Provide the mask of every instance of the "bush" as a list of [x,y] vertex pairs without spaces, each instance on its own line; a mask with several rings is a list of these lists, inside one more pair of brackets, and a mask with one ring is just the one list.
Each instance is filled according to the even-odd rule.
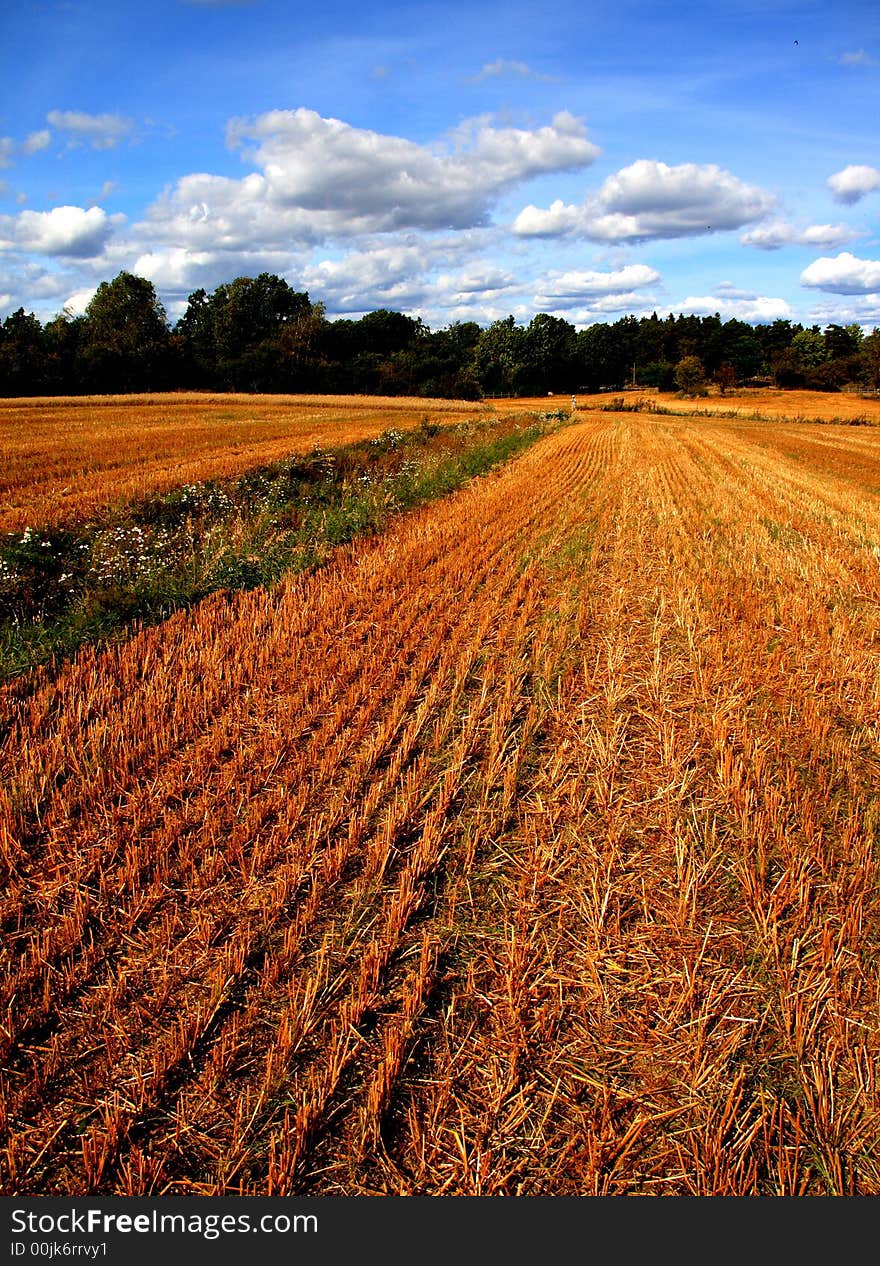
[[[705,382],[705,373],[702,363],[697,356],[686,356],[676,364],[674,378],[677,386],[682,394],[686,396],[693,396],[701,394],[700,390]],[[708,394],[703,389],[702,394]]]

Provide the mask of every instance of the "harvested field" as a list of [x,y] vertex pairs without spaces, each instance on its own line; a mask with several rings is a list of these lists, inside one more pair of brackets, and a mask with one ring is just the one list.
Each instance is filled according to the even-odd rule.
[[[880,396],[861,396],[857,394],[757,388],[736,390],[722,396],[714,389],[709,396],[683,400],[674,393],[629,389],[615,394],[623,398],[628,408],[640,400],[677,413],[716,413],[726,416],[733,413],[749,419],[759,417],[791,422],[806,421],[849,422],[861,420],[880,426]],[[607,407],[613,395],[609,393],[577,396],[580,410]],[[567,397],[559,396],[561,402]]]
[[111,503],[132,501],[191,482],[228,477],[293,454],[309,452],[316,444],[331,447],[373,437],[390,427],[408,430],[426,419],[451,423],[492,411],[492,406],[458,401],[346,396],[297,396],[176,393],[170,395],[44,398],[0,400],[0,451],[5,455],[0,480],[0,532],[85,519]]
[[449,499],[400,518],[382,537],[344,547],[325,570],[244,595],[217,595],[120,645],[4,688],[0,844],[8,872],[3,909],[2,1186],[7,1193],[612,1194],[878,1194],[880,880],[880,443],[874,431],[596,412]]

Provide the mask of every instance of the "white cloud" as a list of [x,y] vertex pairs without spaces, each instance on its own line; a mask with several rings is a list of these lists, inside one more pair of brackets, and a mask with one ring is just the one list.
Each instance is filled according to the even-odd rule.
[[584,231],[586,221],[585,208],[563,203],[562,199],[557,199],[545,210],[530,204],[519,213],[513,225],[513,231],[518,235],[524,237],[553,237],[587,235]]
[[456,274],[440,274],[437,278],[437,287],[448,292],[457,300],[461,300],[468,296],[478,295],[485,298],[494,298],[502,293],[518,287],[517,279],[509,272],[489,264],[475,264],[472,268]]
[[837,201],[846,204],[853,204],[869,193],[880,188],[880,170],[866,165],[850,165],[830,177],[827,183]]
[[75,206],[59,206],[47,212],[22,211],[16,216],[0,216],[0,249],[14,249],[46,255],[93,257],[101,253],[115,226],[125,218],[119,215],[109,217],[99,206],[86,209]]
[[741,237],[742,244],[767,251],[779,249],[787,245],[798,245],[822,248],[832,248],[847,244],[858,237],[859,233],[845,225],[819,224],[800,229],[786,222],[777,220],[765,225],[754,228]]
[[171,247],[149,251],[138,256],[131,268],[132,272],[153,282],[158,290],[168,295],[188,295],[197,288],[211,290],[240,276],[255,276],[262,272],[271,272],[281,275],[287,273],[294,262],[290,252],[265,250],[256,246],[250,250],[219,251],[207,250],[201,251],[180,247]]
[[234,147],[256,142],[252,156],[265,175],[245,178],[264,182],[259,186],[241,190],[243,196],[300,218],[288,228],[315,239],[334,234],[393,231],[404,228],[462,228],[487,223],[490,205],[504,190],[537,175],[587,167],[600,152],[588,138],[583,122],[565,111],[556,115],[550,125],[532,130],[493,127],[483,119],[461,125],[449,147],[429,147],[404,139],[358,128],[303,108],[265,113],[252,122],[234,121],[229,128],[229,142]]
[[737,319],[747,323],[756,324],[770,323],[778,319],[789,319],[794,315],[789,305],[784,299],[755,295],[735,298],[726,293],[704,296],[689,296],[665,310],[670,312],[700,315],[713,315],[717,312],[724,320]]
[[827,292],[846,295],[868,294],[880,290],[880,261],[859,259],[846,251],[833,258],[823,257],[816,260],[802,272],[800,280],[802,285],[820,289]]
[[325,259],[304,268],[299,275],[301,285],[314,297],[322,300],[331,314],[350,314],[382,307],[404,307],[410,311],[426,311],[425,305],[431,304],[432,316],[446,308],[492,301],[504,292],[519,288],[513,275],[490,263],[478,261],[458,272],[433,273],[439,264],[466,253],[461,244],[449,244],[447,239],[414,240],[408,237],[385,245],[370,243],[368,249],[350,252],[338,259]]
[[23,261],[19,258],[0,256],[0,264],[9,266],[0,269],[0,288],[20,297],[19,303],[30,307],[37,301],[57,299],[71,289],[71,278],[56,270],[50,271],[35,261]]
[[576,236],[602,241],[628,241],[682,237],[738,228],[762,218],[771,210],[775,200],[763,190],[747,184],[715,165],[682,164],[674,167],[652,160],[639,160],[608,178],[597,194],[576,207],[555,201],[546,212],[532,205],[522,209],[512,228],[519,236]]
[[648,287],[660,280],[660,273],[644,264],[632,264],[608,272],[580,270],[548,275],[539,280],[534,302],[539,309],[559,312],[577,308],[577,322],[581,324],[600,318],[603,313],[630,311],[645,305],[646,295],[637,293],[638,289]]
[[371,286],[387,284],[423,271],[429,261],[424,250],[412,243],[402,242],[384,247],[377,246],[363,251],[350,252],[338,259],[324,259],[311,266],[305,274],[312,282],[337,290],[352,286]]
[[51,127],[70,136],[69,146],[88,144],[93,148],[99,150],[111,149],[120,143],[130,135],[134,125],[132,120],[119,115],[106,113],[94,115],[78,111],[51,110],[46,117]]
[[[487,119],[469,120],[442,146],[432,147],[360,129],[305,109],[273,112],[248,123],[231,123],[228,137],[234,148],[257,142],[251,156],[260,168],[238,180],[206,173],[185,175],[153,203],[143,221],[132,228],[133,249],[140,252],[134,269],[173,292],[215,285],[255,266],[305,278],[300,283],[326,301],[331,312],[403,303],[404,294],[421,294],[421,284],[410,281],[437,264],[472,252],[476,226],[487,222],[492,204],[504,189],[535,174],[588,165],[599,151],[588,139],[582,122],[563,111],[548,126],[529,130],[493,127]],[[303,269],[307,252],[319,243],[358,239],[364,247],[339,261],[329,259]],[[395,230],[429,230],[454,226],[454,237],[405,237]]]
[[847,52],[842,55],[839,60],[841,64],[851,66],[857,66],[876,65],[876,60],[867,54],[863,48],[857,51]]
[[610,272],[592,271],[572,271],[547,276],[539,283],[541,295],[549,302],[557,302],[562,299],[580,301],[586,296],[612,295],[653,284],[660,279],[660,274],[654,269],[642,264],[632,264]]
[[47,129],[37,132],[33,132],[22,142],[16,143],[12,137],[0,137],[0,168],[9,167],[17,155],[22,154],[26,156],[30,156],[47,147],[51,139],[50,133]]
[[846,325],[852,323],[860,324],[868,332],[874,327],[880,327],[880,292],[861,296],[853,296],[846,302],[834,301],[819,303],[810,310],[808,320],[819,325],[836,324]]
[[43,130],[31,133],[21,145],[21,152],[29,156],[42,150],[48,147],[51,139],[51,135],[48,129]]
[[530,79],[545,82],[556,82],[556,77],[543,74],[534,70],[524,62],[509,60],[499,57],[495,61],[484,64],[480,71],[471,78],[471,82],[476,83],[492,78],[511,78]]
[[69,295],[63,306],[65,310],[74,316],[80,316],[84,314],[89,304],[96,293],[97,287],[89,289],[84,289],[78,290]]

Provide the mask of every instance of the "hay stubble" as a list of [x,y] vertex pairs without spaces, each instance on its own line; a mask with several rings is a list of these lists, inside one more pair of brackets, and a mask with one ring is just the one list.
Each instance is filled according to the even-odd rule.
[[18,1193],[192,1193],[717,1194],[876,1193],[878,966],[880,935],[877,862],[880,683],[880,517],[872,491],[878,454],[861,431],[835,430],[834,451],[815,442],[815,427],[774,429],[754,423],[596,414],[542,441],[514,463],[450,499],[400,519],[382,538],[344,548],[327,570],[232,599],[221,594],[116,648],[86,652],[54,676],[5,688],[0,840],[9,875],[4,906],[3,1187]]

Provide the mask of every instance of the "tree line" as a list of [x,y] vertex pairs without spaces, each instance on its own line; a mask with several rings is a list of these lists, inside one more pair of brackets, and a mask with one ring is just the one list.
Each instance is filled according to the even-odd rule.
[[525,326],[510,316],[484,328],[475,322],[455,322],[438,331],[403,313],[382,308],[355,319],[327,320],[324,307],[273,274],[237,278],[209,293],[201,288],[190,295],[185,313],[172,328],[151,281],[125,272],[100,285],[82,317],[65,312],[45,324],[20,307],[0,325],[0,395],[95,394],[186,389],[255,392],[320,392],[434,396],[473,399],[485,396],[588,392],[631,385],[693,391],[710,380],[724,390],[746,383],[836,391],[849,384],[880,387],[880,329],[866,336],[858,324],[805,327],[786,319],[759,326],[714,316],[627,317],[578,330],[563,318],[540,312]]

